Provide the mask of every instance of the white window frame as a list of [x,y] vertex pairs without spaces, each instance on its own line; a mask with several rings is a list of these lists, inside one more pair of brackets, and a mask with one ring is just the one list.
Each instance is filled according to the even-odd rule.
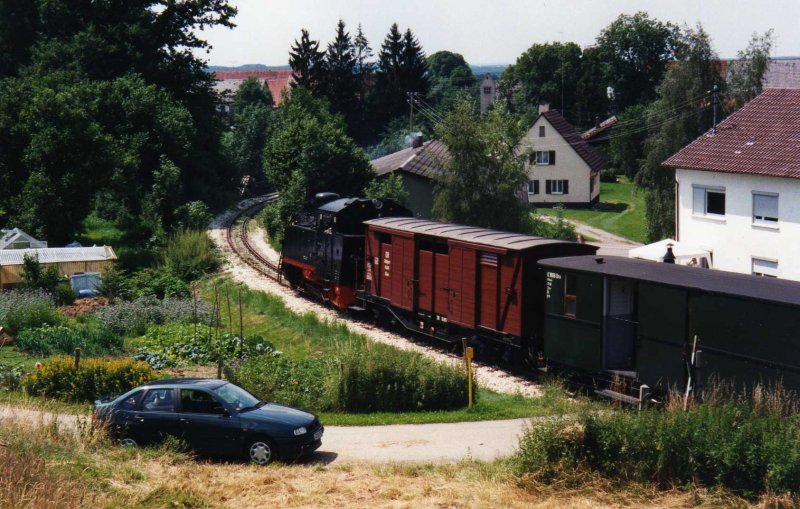
[[778,260],[774,259],[757,257],[751,257],[751,272],[753,275],[765,277],[777,278],[779,274],[779,265]]
[[[692,185],[692,215],[698,217],[704,217],[721,219],[724,218],[727,212],[727,202],[726,189],[723,187],[718,187],[698,185]],[[725,211],[723,214],[711,213],[707,212],[708,206],[708,192],[719,193],[725,195]],[[702,210],[698,210],[697,203],[697,192],[703,192],[702,206]]]
[[[779,194],[759,191],[752,191],[752,221],[753,225],[777,228],[780,219],[779,214],[780,214],[779,207]],[[756,200],[758,196],[775,199],[776,217],[762,215],[758,216],[756,214]]]
[[557,179],[551,181],[551,194],[556,195],[564,195],[564,185],[565,179]]
[[546,166],[550,164],[549,151],[536,151],[535,160],[537,165],[541,165]]

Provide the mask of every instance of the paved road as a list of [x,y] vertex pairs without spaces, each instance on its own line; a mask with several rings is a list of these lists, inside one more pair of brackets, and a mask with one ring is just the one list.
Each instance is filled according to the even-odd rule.
[[[530,419],[431,424],[345,427],[328,426],[323,437],[323,445],[312,459],[325,462],[371,461],[378,462],[447,462],[458,461],[466,458],[488,460],[510,456],[516,451],[519,437]],[[46,424],[56,420],[61,429],[76,429],[79,416],[64,414],[57,414],[7,406],[0,406],[0,424],[5,420],[15,420],[27,422],[31,425]]]

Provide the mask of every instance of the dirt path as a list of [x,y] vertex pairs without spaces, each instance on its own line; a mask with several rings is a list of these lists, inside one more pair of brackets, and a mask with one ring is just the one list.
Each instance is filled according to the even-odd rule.
[[[450,462],[465,459],[491,460],[512,455],[517,449],[519,437],[531,419],[432,424],[345,427],[335,426],[326,427],[322,446],[311,459],[327,463],[360,461],[375,462]],[[54,422],[60,429],[76,431],[88,416],[55,413],[15,407],[0,406],[0,424],[7,420],[20,421],[32,425],[52,426]]]
[[[336,323],[343,323],[354,333],[362,334],[374,341],[391,345],[400,349],[418,352],[442,362],[455,363],[463,362],[460,357],[447,354],[421,343],[413,342],[403,336],[345,318],[333,309],[311,301],[298,295],[291,290],[260,274],[245,263],[228,246],[226,238],[226,227],[236,213],[229,211],[216,217],[210,226],[209,234],[226,259],[225,271],[235,280],[244,284],[252,289],[267,292],[281,297],[288,308],[297,313],[313,312],[321,318]],[[477,382],[484,387],[503,393],[514,394],[518,393],[532,397],[541,395],[540,387],[534,382],[508,373],[493,366],[483,364],[478,360],[474,363]],[[253,247],[260,250],[267,244],[263,239],[263,230],[254,225],[247,234],[255,241]],[[275,256],[275,251],[265,250],[264,255],[271,258]],[[238,205],[240,210],[246,207],[247,203],[243,202]]]
[[577,233],[585,237],[589,237],[598,240],[589,243],[600,248],[597,254],[602,255],[628,257],[628,251],[633,248],[641,246],[642,244],[611,233],[605,230],[590,226],[584,223],[568,220],[569,223],[573,225]]

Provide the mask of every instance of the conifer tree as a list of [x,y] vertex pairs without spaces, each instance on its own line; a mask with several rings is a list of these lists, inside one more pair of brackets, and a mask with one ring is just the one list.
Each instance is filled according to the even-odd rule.
[[408,108],[407,103],[407,94],[415,92],[423,96],[427,94],[430,86],[426,76],[427,68],[424,54],[419,43],[409,28],[403,36],[395,22],[391,28],[385,39],[379,52],[378,68],[376,74],[376,85],[373,90],[371,103],[375,113],[376,120],[383,124],[394,118],[405,114]]
[[356,63],[356,72],[358,80],[358,103],[357,107],[360,119],[364,120],[367,81],[374,68],[374,64],[370,60],[373,55],[372,49],[369,45],[368,41],[362,30],[361,24],[359,24],[356,35],[354,39],[354,55]]
[[340,19],[337,26],[337,32],[334,41],[328,45],[325,63],[325,84],[326,94],[331,104],[332,110],[343,114],[347,120],[351,120],[354,115],[359,87],[358,81],[359,77],[356,73],[357,64],[354,45],[349,33],[345,29],[345,23]]
[[402,77],[402,84],[410,91],[416,92],[422,96],[427,96],[430,86],[427,74],[428,69],[425,55],[417,39],[409,27],[405,33],[403,39],[403,47],[401,63]]
[[324,79],[324,52],[319,50],[319,42],[311,39],[308,30],[302,28],[300,41],[295,40],[291,48],[290,54],[289,63],[293,71],[294,86],[302,86],[316,96],[320,95],[324,92],[323,87]]

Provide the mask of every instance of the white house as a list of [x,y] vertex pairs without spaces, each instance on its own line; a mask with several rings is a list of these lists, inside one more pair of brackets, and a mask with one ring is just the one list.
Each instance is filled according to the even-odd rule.
[[699,246],[711,252],[712,264],[715,269],[795,280],[800,280],[800,89],[768,89],[719,124],[715,132],[711,130],[665,161],[663,167],[675,169],[676,201],[676,238],[679,242]]
[[480,86],[480,109],[482,113],[485,113],[496,100],[498,95],[498,89],[497,82],[493,75],[487,72],[483,77]]
[[530,154],[529,161],[526,167],[529,179],[528,186],[528,202],[538,206],[549,206],[560,204],[567,206],[589,206],[598,202],[600,194],[600,171],[604,165],[604,160],[580,135],[570,123],[556,110],[550,110],[548,105],[542,103],[539,116],[521,142],[521,148]]

